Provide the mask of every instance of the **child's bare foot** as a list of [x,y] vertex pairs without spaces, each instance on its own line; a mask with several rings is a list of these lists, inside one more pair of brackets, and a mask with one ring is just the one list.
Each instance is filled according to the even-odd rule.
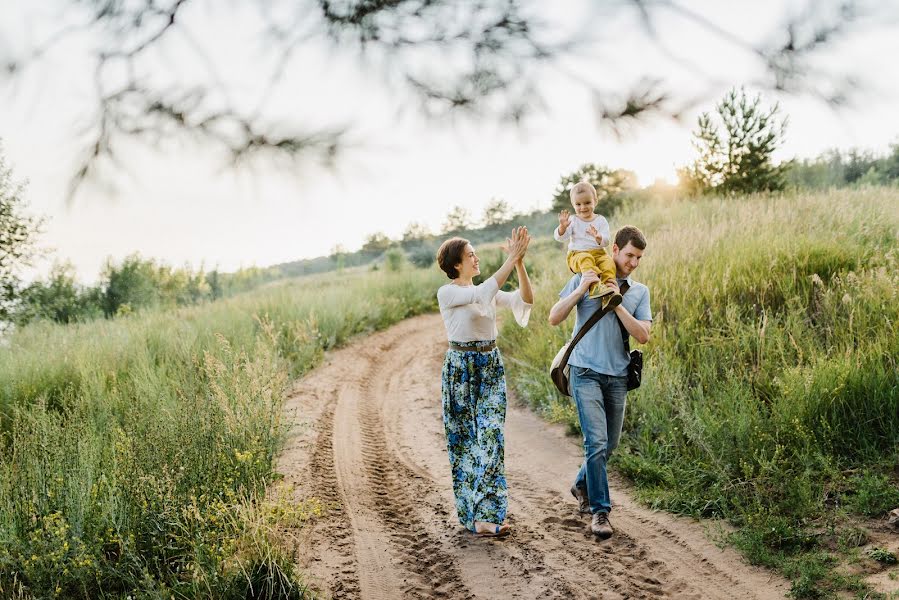
[[479,521],[475,521],[475,533],[480,536],[487,537],[500,537],[509,534],[511,530],[510,526],[506,523],[499,525],[492,523]]

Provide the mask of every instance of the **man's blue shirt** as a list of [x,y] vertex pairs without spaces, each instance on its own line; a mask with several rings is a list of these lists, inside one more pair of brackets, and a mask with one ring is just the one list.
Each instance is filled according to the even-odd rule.
[[[602,317],[576,345],[568,361],[568,365],[588,368],[598,373],[614,376],[626,376],[629,357],[625,350],[623,338],[619,321],[613,312]],[[630,289],[623,295],[622,306],[639,321],[651,321],[650,295],[648,287],[627,277]],[[573,336],[601,305],[601,299],[590,299],[586,292],[576,306],[576,322],[573,332]],[[573,293],[580,283],[581,274],[575,274],[569,281],[559,294],[560,299]],[[620,285],[626,280],[618,278],[618,284]]]

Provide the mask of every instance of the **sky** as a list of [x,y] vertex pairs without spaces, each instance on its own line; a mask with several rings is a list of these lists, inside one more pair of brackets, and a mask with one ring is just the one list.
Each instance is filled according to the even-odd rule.
[[[351,145],[331,169],[310,160],[278,166],[257,161],[251,170],[229,171],[217,151],[192,141],[171,139],[158,152],[133,142],[121,145],[122,170],[110,172],[110,184],[89,181],[71,201],[66,199],[70,176],[85,139],[79,132],[92,116],[91,37],[75,37],[54,48],[15,79],[0,78],[0,144],[17,179],[27,181],[25,196],[31,212],[48,218],[39,244],[51,252],[25,276],[42,277],[54,260],[71,260],[82,283],[95,283],[106,259],[119,260],[134,252],[173,265],[231,270],[252,265],[263,266],[329,254],[338,244],[351,251],[360,248],[366,236],[379,231],[397,239],[411,222],[419,222],[438,233],[451,207],[463,206],[477,219],[490,199],[503,198],[517,213],[548,208],[559,177],[588,162],[633,170],[644,186],[659,178],[674,182],[676,169],[693,160],[690,133],[700,112],[709,111],[729,87],[745,85],[753,92],[763,72],[751,53],[675,11],[661,11],[654,23],[657,38],[653,41],[631,10],[599,10],[589,1],[569,1],[566,13],[540,13],[556,32],[575,32],[584,42],[576,54],[535,70],[545,107],[519,126],[461,117],[429,119],[417,112],[408,97],[391,86],[376,64],[312,38],[287,66],[287,76],[275,90],[259,98],[260,55],[252,51],[255,18],[244,3],[231,3],[227,12],[210,10],[199,0],[183,19],[199,43],[217,60],[216,76],[229,82],[236,105],[262,104],[274,120],[320,125],[350,124]],[[836,110],[813,98],[762,93],[768,103],[778,102],[789,119],[786,139],[776,158],[813,157],[830,148],[860,148],[883,152],[899,140],[899,122],[893,110],[899,97],[899,73],[887,57],[899,56],[899,27],[894,19],[878,17],[816,58],[815,67],[848,71],[863,82],[854,105]],[[645,77],[661,79],[683,99],[698,98],[681,121],[651,118],[617,137],[598,120],[590,87],[613,93]],[[776,24],[802,10],[806,2],[682,0],[679,4],[747,43],[762,42]],[[13,56],[79,14],[61,8],[67,0],[53,0],[36,7],[21,2],[0,5],[0,60]],[[158,73],[175,74],[181,84],[201,80],[213,70],[185,43],[174,38],[158,56]]]

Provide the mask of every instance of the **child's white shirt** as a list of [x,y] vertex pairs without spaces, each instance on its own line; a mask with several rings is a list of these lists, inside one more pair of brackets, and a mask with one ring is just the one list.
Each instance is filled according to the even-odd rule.
[[[554,231],[554,239],[557,241],[563,241],[568,240],[568,251],[576,251],[590,250],[608,247],[610,240],[610,227],[608,221],[601,215],[595,215],[594,221],[585,221],[576,215],[570,215],[565,233],[560,236],[558,225]],[[594,237],[587,232],[588,229],[592,224],[602,236],[603,242],[602,246],[598,245]]]

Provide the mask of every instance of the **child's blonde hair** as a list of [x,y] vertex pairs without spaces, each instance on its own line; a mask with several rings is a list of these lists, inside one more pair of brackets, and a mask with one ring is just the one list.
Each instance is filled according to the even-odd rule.
[[584,193],[589,193],[595,201],[597,198],[597,194],[594,186],[587,181],[582,180],[574,185],[570,190],[569,195],[571,202],[577,196]]

